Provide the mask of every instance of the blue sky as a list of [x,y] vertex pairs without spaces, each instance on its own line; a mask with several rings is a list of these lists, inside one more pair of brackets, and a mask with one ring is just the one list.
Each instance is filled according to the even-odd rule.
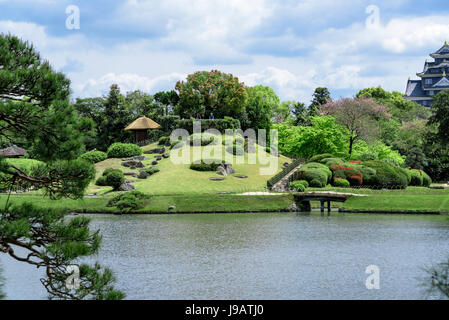
[[[166,0],[156,1],[122,0],[118,1],[44,0],[0,0],[0,32],[15,34],[31,42],[56,69],[65,72],[72,81],[73,97],[99,96],[106,93],[111,83],[118,83],[123,92],[138,89],[151,93],[173,89],[176,82],[193,71],[217,69],[236,75],[248,85],[264,84],[274,88],[282,100],[297,100],[308,103],[315,87],[324,86],[329,88],[334,98],[352,95],[362,88],[379,85],[389,90],[404,91],[408,77],[416,78],[416,72],[421,71],[428,54],[440,48],[449,37],[449,6],[442,0],[415,1],[409,0],[384,1],[376,0],[312,0],[266,0]],[[80,30],[66,29],[66,7],[74,4],[80,9]]]

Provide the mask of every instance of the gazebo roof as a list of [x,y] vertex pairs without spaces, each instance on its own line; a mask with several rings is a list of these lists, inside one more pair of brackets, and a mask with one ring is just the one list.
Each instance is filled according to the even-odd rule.
[[144,116],[142,116],[134,121],[124,129],[127,130],[132,131],[139,130],[158,129],[159,129],[163,128],[157,123],[151,119]]
[[0,155],[2,156],[9,157],[20,156],[24,156],[27,152],[26,150],[16,146],[17,145],[14,145],[7,148],[0,150]]

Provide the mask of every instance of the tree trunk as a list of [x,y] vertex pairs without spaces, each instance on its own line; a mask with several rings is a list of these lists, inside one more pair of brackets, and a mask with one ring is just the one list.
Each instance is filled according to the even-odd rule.
[[350,139],[349,150],[349,156],[353,155],[352,154],[352,152],[354,139],[351,135]]

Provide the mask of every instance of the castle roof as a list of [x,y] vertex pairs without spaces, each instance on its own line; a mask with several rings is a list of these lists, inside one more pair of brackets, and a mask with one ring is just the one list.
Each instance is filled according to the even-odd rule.
[[1,156],[10,157],[17,157],[24,156],[27,152],[26,150],[16,146],[17,145],[14,145],[1,150],[0,149],[0,154]]
[[426,94],[422,88],[422,80],[409,80],[407,84],[406,93],[405,91],[405,96],[410,97],[421,97],[426,96]]

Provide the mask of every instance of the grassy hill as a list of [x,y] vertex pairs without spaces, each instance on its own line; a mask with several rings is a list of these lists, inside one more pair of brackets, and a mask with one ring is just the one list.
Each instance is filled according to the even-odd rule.
[[[157,166],[161,171],[143,180],[130,176],[126,176],[127,180],[132,180],[136,190],[149,194],[158,195],[189,194],[199,194],[225,192],[231,192],[236,193],[254,191],[266,191],[265,187],[268,179],[275,174],[269,175],[261,175],[259,169],[266,168],[270,165],[261,162],[256,155],[256,164],[248,164],[248,152],[243,156],[232,156],[232,167],[236,170],[235,174],[240,175],[249,176],[245,179],[234,177],[230,175],[226,176],[224,181],[212,181],[208,178],[215,177],[223,177],[213,172],[202,172],[191,170],[188,164],[175,164],[169,159],[162,159]],[[139,169],[132,170],[128,168],[121,166],[122,159],[108,159],[96,164],[97,174],[97,178],[101,175],[105,168],[111,167],[119,169],[125,172],[134,172],[138,173]],[[276,173],[281,170],[283,163],[292,161],[284,156],[274,157],[267,153],[262,149],[261,152],[270,160],[277,162],[277,169]],[[103,193],[111,190],[111,187],[99,187],[91,183],[88,189],[87,193]],[[194,153],[202,152],[207,153],[209,149],[207,147],[191,147],[190,158],[193,161],[199,158]],[[151,154],[144,154],[148,160],[142,161],[146,168],[151,166],[151,162],[155,159],[155,155]],[[148,151],[157,147],[157,142],[142,148],[144,152]],[[225,160],[226,151],[223,145],[221,159]],[[213,155],[208,157],[214,159],[220,158]],[[180,153],[185,147],[175,150]],[[244,164],[237,164],[238,160]],[[263,148],[258,145],[257,148]]]

